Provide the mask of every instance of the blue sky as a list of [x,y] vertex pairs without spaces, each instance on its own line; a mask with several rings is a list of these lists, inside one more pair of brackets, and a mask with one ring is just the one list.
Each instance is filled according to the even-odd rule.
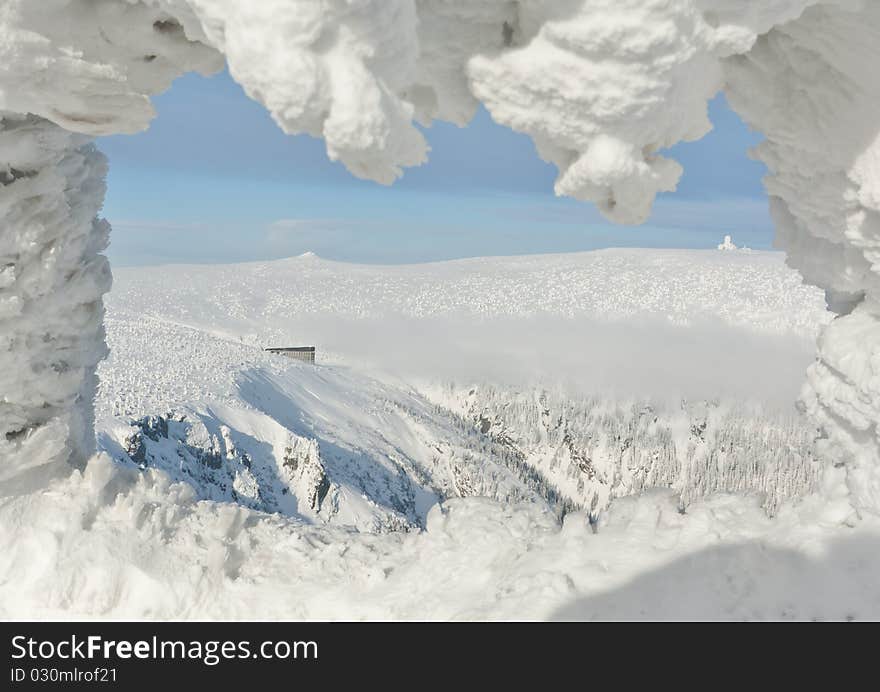
[[764,166],[747,158],[746,150],[760,140],[727,107],[722,97],[712,102],[709,113],[716,128],[701,141],[677,146],[669,152],[686,168],[677,193],[661,195],[647,225],[626,228],[605,222],[592,205],[553,196],[554,167],[539,160],[529,139],[499,126],[482,109],[467,129],[439,123],[424,131],[432,148],[429,164],[409,170],[391,188],[355,179],[339,164],[328,162],[322,142],[306,136],[284,136],[261,106],[247,98],[226,72],[208,79],[193,74],[180,78],[168,92],[153,99],[159,115],[146,133],[103,138],[98,143],[110,160],[109,188],[104,212],[114,227],[109,255],[116,266],[186,262],[230,262],[287,257],[309,251],[333,260],[376,263],[419,262],[475,256],[578,251],[606,247],[713,247],[728,233],[737,243],[763,249],[771,247],[772,227],[761,182]]

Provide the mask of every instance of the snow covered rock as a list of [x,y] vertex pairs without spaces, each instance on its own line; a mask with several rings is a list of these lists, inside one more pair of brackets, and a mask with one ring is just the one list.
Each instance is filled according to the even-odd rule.
[[291,435],[290,444],[285,446],[282,461],[282,467],[285,473],[288,487],[292,489],[293,494],[304,500],[308,509],[316,513],[320,512],[322,504],[330,488],[330,483],[320,459],[318,445],[315,440]]
[[321,516],[322,504],[331,486],[321,459],[317,442],[288,432],[283,443],[283,451],[276,457],[275,450],[224,424],[218,424],[207,417],[189,412],[166,416],[151,415],[132,421],[130,428],[116,432],[116,442],[129,461],[142,469],[153,468],[165,471],[171,478],[190,484],[200,499],[235,502],[260,511],[312,518]]

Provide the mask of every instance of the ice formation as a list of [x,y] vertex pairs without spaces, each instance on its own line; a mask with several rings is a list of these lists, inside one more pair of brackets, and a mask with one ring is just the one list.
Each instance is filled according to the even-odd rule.
[[880,346],[880,283],[875,270],[880,244],[880,85],[874,73],[880,57],[880,4],[870,0],[267,0],[4,0],[0,5],[0,164],[3,225],[0,234],[0,325],[10,344],[3,349],[4,474],[29,462],[25,447],[48,435],[50,456],[83,457],[91,372],[100,351],[100,294],[107,284],[98,253],[107,226],[81,218],[98,208],[101,164],[79,136],[132,131],[145,127],[153,113],[148,99],[184,70],[212,71],[226,58],[232,76],[269,110],[283,131],[323,137],[329,154],[359,176],[390,184],[404,168],[424,162],[428,147],[414,124],[438,118],[464,124],[481,101],[499,123],[532,136],[540,155],[560,169],[555,192],[594,202],[612,221],[643,222],[657,192],[675,189],[682,168],[661,153],[678,141],[698,139],[709,130],[706,102],[721,89],[748,123],[767,137],[756,153],[770,169],[766,184],[781,246],[806,280],[826,289],[830,308],[841,315],[825,330],[804,396],[804,406],[825,430],[820,449],[843,471],[845,484],[836,484],[859,511],[880,512],[880,382],[876,355]]
[[99,254],[107,244],[109,224],[94,217],[103,200],[106,160],[84,137],[67,131],[39,117],[5,115],[0,122],[0,151],[4,152],[0,173],[0,332],[0,480],[31,476],[53,462],[81,461],[94,450],[92,406],[96,387],[95,367],[107,351],[104,344],[102,295],[110,288],[110,273],[106,258]]

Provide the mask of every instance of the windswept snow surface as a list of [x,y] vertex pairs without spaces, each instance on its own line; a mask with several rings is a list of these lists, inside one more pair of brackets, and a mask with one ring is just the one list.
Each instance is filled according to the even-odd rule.
[[[808,344],[825,315],[820,294],[802,285],[777,254],[615,250],[576,255],[468,260],[427,265],[385,267],[338,264],[310,256],[276,262],[221,266],[175,266],[118,271],[108,302],[107,333],[112,355],[101,366],[97,412],[99,456],[42,492],[0,499],[0,612],[7,617],[622,618],[842,619],[880,617],[880,596],[873,583],[880,527],[867,519],[854,524],[848,503],[819,495],[820,467],[810,455],[815,431],[781,402],[747,400],[724,375],[725,351],[738,340],[779,366],[786,356],[802,368],[809,360]],[[669,377],[644,383],[638,398],[586,377],[567,384],[558,379],[578,358],[590,374],[607,366],[613,349],[585,351],[580,338],[556,344],[554,359],[567,355],[566,367],[516,375],[516,367],[495,372],[488,366],[514,337],[520,342],[510,363],[533,364],[562,330],[582,324],[635,328],[648,314],[682,344],[702,331],[719,355],[703,372],[718,375],[698,384],[715,396],[683,400],[665,390],[688,372],[677,365]],[[263,352],[260,346],[317,344],[319,363],[315,367]],[[454,323],[471,352],[440,348],[406,359]],[[777,368],[760,375],[793,397],[800,375]],[[500,318],[527,325],[519,336],[498,328]],[[362,338],[385,328],[394,334],[371,345]],[[612,330],[620,349],[626,351],[629,332]],[[556,281],[575,289],[553,290]]]

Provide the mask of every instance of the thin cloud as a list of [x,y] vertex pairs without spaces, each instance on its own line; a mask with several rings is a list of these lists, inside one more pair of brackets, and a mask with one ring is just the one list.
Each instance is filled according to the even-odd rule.
[[203,222],[182,222],[158,220],[141,220],[119,219],[110,219],[113,230],[126,231],[156,231],[169,232],[192,231],[202,232],[210,229],[211,226]]
[[264,240],[268,248],[277,252],[289,247],[291,243],[310,242],[320,240],[328,235],[353,228],[356,224],[352,220],[328,218],[287,218],[274,221],[265,227]]
[[355,222],[349,219],[329,218],[282,218],[274,221],[268,224],[266,231],[279,233],[304,232],[334,230],[346,227],[351,227]]

